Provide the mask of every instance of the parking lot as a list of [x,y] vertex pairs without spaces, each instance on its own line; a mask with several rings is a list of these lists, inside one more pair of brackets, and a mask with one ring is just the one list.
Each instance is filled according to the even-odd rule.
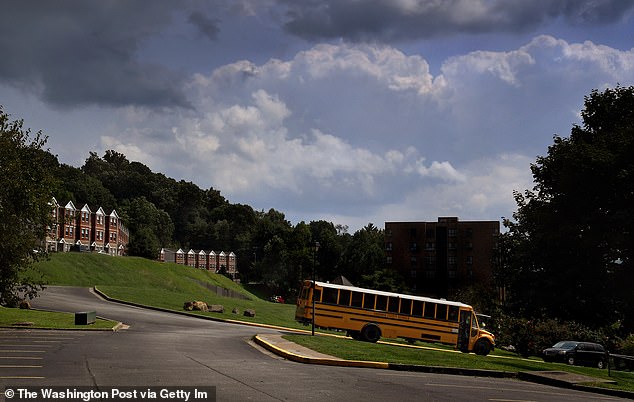
[[62,344],[75,341],[84,334],[67,331],[41,331],[19,330],[0,330],[0,384],[6,385],[18,379],[22,383],[29,380],[40,380],[45,378],[43,369],[46,368],[47,355],[60,348]]

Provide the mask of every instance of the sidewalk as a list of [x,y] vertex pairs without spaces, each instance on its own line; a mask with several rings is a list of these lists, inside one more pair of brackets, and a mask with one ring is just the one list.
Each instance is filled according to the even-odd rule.
[[282,338],[284,334],[259,334],[254,336],[255,343],[275,354],[289,360],[301,363],[351,367],[360,367],[445,374],[478,376],[483,377],[512,378],[553,386],[625,398],[634,399],[634,393],[612,389],[587,386],[582,384],[605,382],[603,383],[614,383],[614,381],[601,379],[560,371],[549,371],[515,372],[430,366],[399,364],[380,362],[346,360],[320,353]]

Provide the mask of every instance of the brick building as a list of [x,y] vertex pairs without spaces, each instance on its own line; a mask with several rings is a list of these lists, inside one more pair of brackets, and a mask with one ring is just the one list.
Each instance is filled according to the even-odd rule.
[[129,240],[129,233],[114,209],[108,217],[100,206],[94,213],[86,203],[81,209],[77,209],[73,202],[69,201],[63,208],[54,197],[49,204],[51,208],[52,224],[48,231],[45,241],[46,250],[52,252],[82,251],[107,253],[111,255],[127,255],[127,247]]
[[160,250],[158,260],[162,262],[171,262],[176,264],[189,266],[193,268],[204,269],[217,273],[225,274],[235,279],[238,272],[237,267],[237,262],[235,253],[222,251],[218,253],[212,250],[208,252],[204,250],[195,250],[191,249],[186,253],[182,249],[174,250],[166,248]]
[[497,245],[501,224],[497,221],[461,221],[456,217],[440,217],[437,222],[385,222],[385,247],[387,267],[397,270],[411,286],[413,292],[435,297],[447,297],[450,290],[465,285],[477,283],[490,283],[497,254]]

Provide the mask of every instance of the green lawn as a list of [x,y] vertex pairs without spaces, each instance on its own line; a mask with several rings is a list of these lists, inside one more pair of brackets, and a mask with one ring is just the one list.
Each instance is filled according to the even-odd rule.
[[[44,328],[51,329],[112,329],[118,322],[102,319],[97,319],[95,323],[87,325],[75,325],[74,320],[74,313],[69,313],[49,312],[43,311],[0,307],[0,327]],[[22,325],[28,323],[31,325]]]
[[[162,263],[134,257],[113,257],[105,255],[82,253],[55,253],[48,261],[37,262],[37,268],[43,273],[45,281],[51,285],[85,286],[90,287],[94,286],[112,298],[174,310],[183,311],[183,305],[185,301],[200,300],[212,304],[222,304],[225,309],[224,313],[210,313],[192,312],[224,319],[230,319],[302,329],[302,325],[294,321],[295,306],[291,304],[279,304],[260,299],[236,283],[222,275],[211,273],[207,271],[170,263]],[[232,298],[220,296],[214,291],[208,288],[211,284],[240,293],[245,298]],[[244,309],[255,309],[256,317],[243,316]],[[234,308],[239,309],[239,314],[231,313]]]
[[598,378],[604,378],[616,381],[616,385],[606,384],[602,386],[634,392],[634,373],[611,371],[588,367],[577,366],[555,363],[546,363],[541,359],[536,358],[524,359],[508,352],[497,350],[487,356],[480,356],[458,352],[445,345],[428,344],[416,341],[415,347],[410,347],[403,342],[396,346],[392,340],[384,340],[388,343],[370,343],[358,341],[347,338],[327,336],[285,335],[284,338],[319,352],[345,359],[354,360],[385,362],[403,364],[490,370],[514,372],[552,370],[572,372]]

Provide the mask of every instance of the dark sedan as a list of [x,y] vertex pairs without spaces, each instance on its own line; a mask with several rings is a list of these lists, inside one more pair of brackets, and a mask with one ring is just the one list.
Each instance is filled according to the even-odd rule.
[[600,344],[588,342],[570,341],[562,341],[543,351],[543,359],[547,362],[561,362],[573,365],[587,365],[597,367],[602,369],[606,366],[608,359],[608,355],[604,347]]

